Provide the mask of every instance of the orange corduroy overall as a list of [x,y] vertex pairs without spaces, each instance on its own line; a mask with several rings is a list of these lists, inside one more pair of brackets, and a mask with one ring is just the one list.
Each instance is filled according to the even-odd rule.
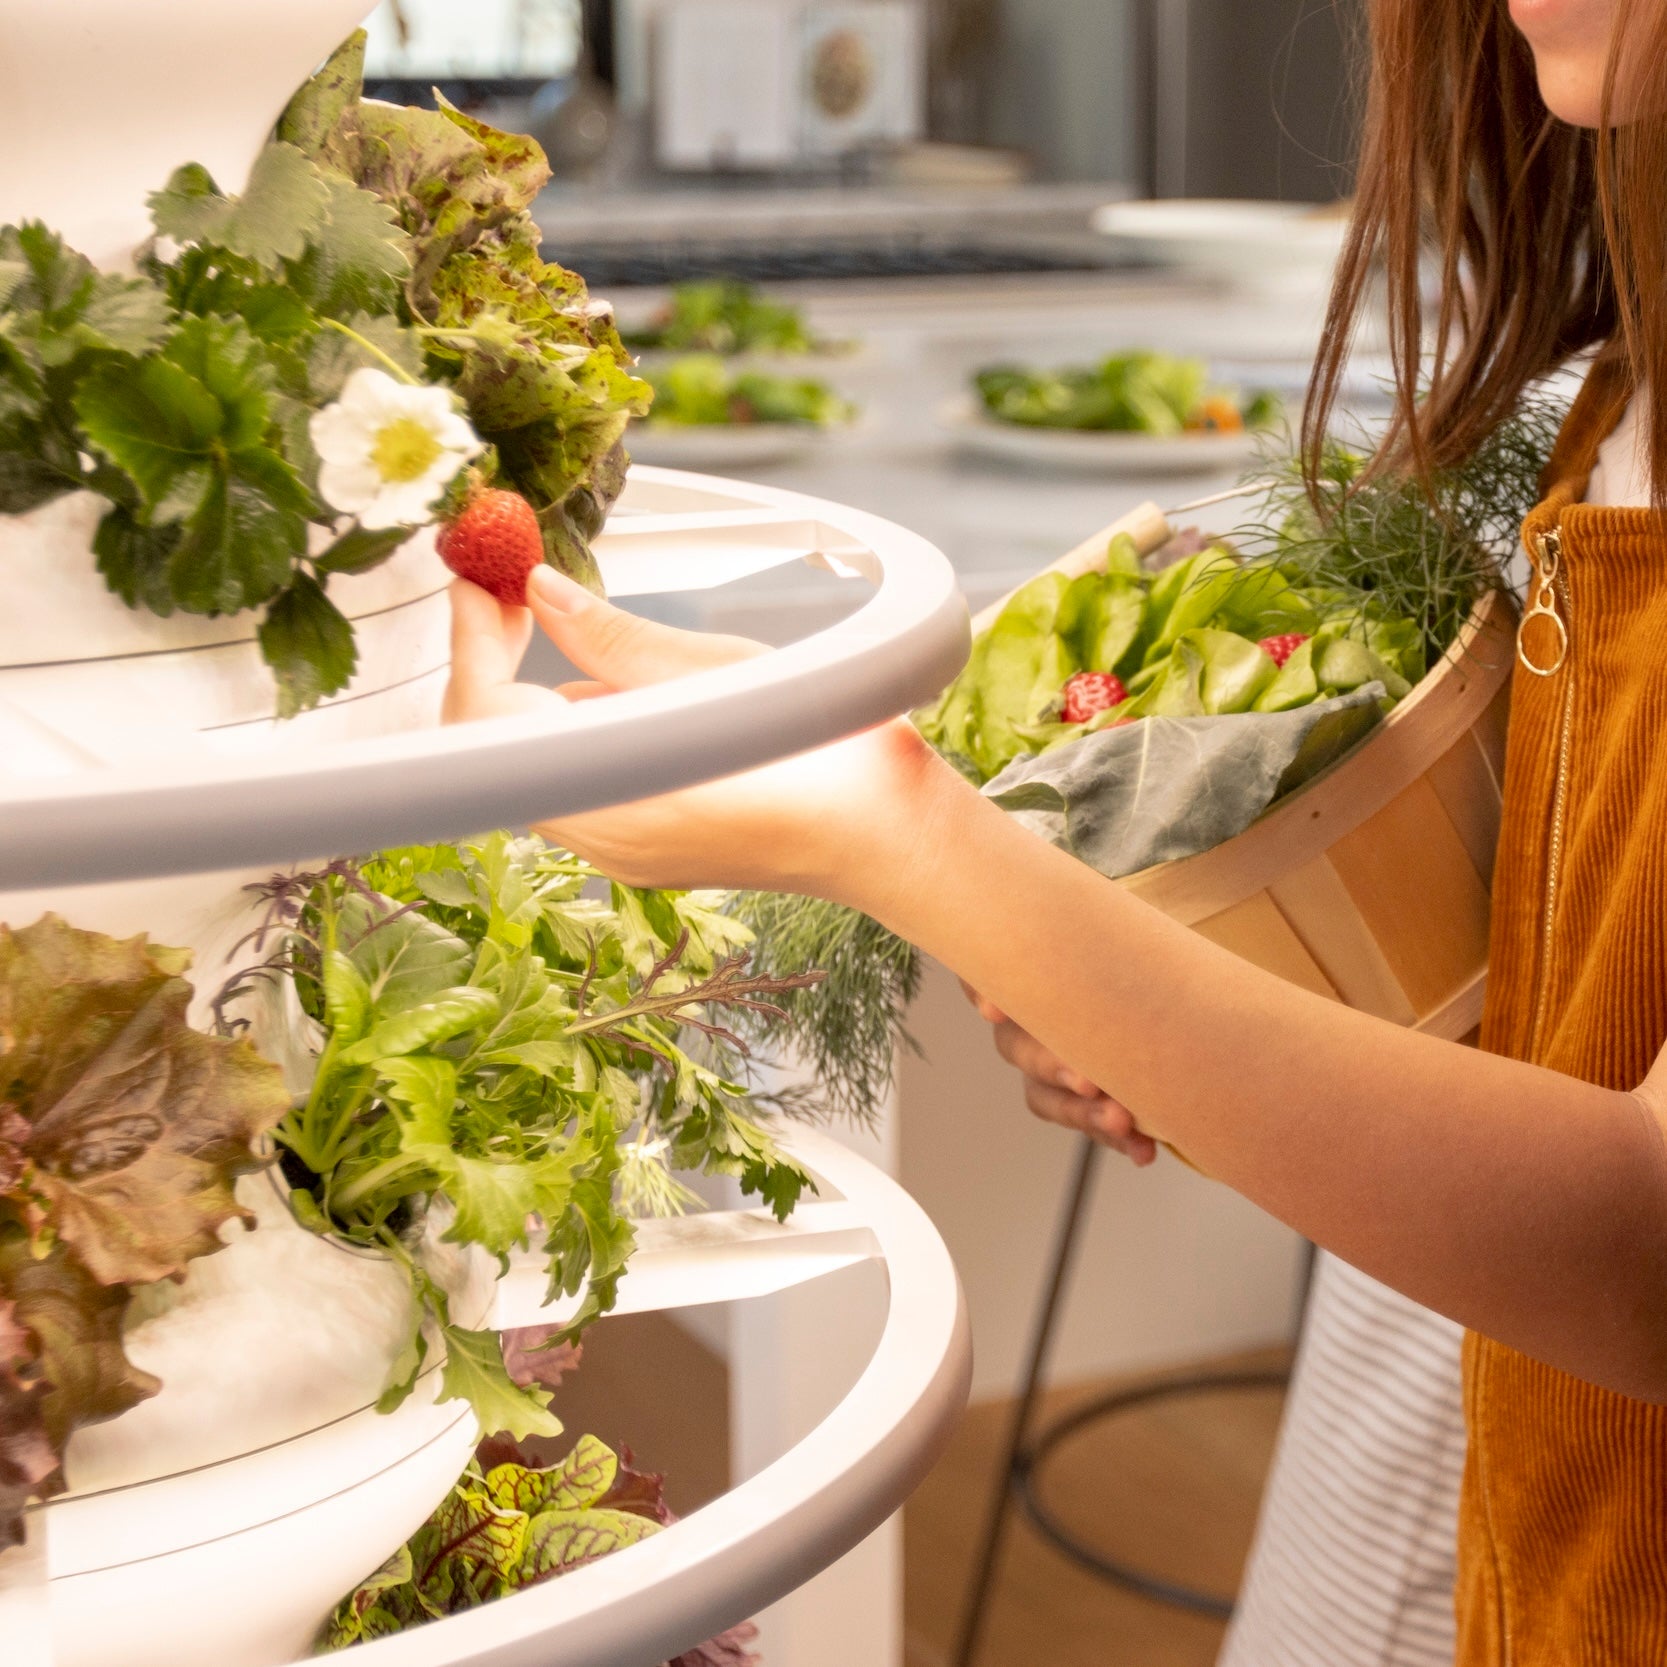
[[[1482,1046],[1620,1091],[1637,1087],[1667,1039],[1667,543],[1647,510],[1590,506],[1581,502],[1598,445],[1618,419],[1630,391],[1619,367],[1600,362],[1573,407],[1547,472],[1548,495],[1525,522],[1524,541],[1539,570],[1534,585],[1568,631],[1566,653],[1551,676],[1515,669]],[[1457,1602],[1460,1667],[1667,1667],[1667,1409],[1599,1389],[1473,1333],[1464,1348],[1468,1452],[1460,1516]],[[1542,616],[1524,640],[1529,656],[1546,669],[1558,663],[1559,628]]]

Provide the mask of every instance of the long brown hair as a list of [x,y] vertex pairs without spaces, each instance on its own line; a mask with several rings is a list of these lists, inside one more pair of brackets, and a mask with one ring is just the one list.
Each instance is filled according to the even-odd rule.
[[[1370,72],[1354,216],[1336,277],[1303,421],[1304,454],[1314,460],[1334,408],[1355,325],[1372,300],[1379,263],[1384,268],[1396,407],[1379,463],[1423,474],[1461,463],[1508,413],[1526,386],[1582,349],[1603,343],[1627,359],[1635,384],[1655,388],[1648,460],[1657,507],[1667,506],[1667,124],[1657,110],[1617,128],[1610,123],[1619,63],[1628,89],[1660,85],[1667,54],[1667,7],[1658,0],[1621,0],[1598,130],[1575,129],[1551,116],[1540,99],[1532,53],[1509,18],[1507,0],[1370,0]],[[1421,257],[1432,252],[1439,262],[1439,298],[1426,309],[1420,293]]]

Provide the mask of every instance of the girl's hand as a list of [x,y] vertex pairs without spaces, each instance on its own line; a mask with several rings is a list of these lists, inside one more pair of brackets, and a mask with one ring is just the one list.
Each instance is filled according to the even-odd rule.
[[964,981],[962,987],[980,1015],[993,1026],[997,1051],[1025,1077],[1025,1103],[1036,1117],[1083,1133],[1126,1156],[1137,1168],[1152,1164],[1157,1154],[1156,1141],[1139,1130],[1130,1111],[1066,1064]]
[[[906,886],[929,848],[934,804],[958,782],[908,724],[900,719],[830,746],[716,782],[621,806],[538,824],[538,830],[625,884],[644,886],[802,890],[860,904],[870,885]],[[480,588],[460,579],[453,583],[452,672],[443,710],[447,722],[527,713],[720,666],[766,651],[749,640],[676,630],[619,610],[548,567],[539,567],[528,584],[528,611],[502,605]],[[534,619],[589,680],[552,691],[515,681]]]

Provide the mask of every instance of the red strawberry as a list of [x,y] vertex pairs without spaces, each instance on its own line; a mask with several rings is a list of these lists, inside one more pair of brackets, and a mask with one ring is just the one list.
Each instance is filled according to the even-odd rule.
[[509,490],[493,489],[475,494],[457,517],[442,528],[436,547],[450,571],[482,587],[504,604],[525,606],[527,577],[544,559],[543,537],[535,512],[523,497]]
[[1259,645],[1273,660],[1278,667],[1283,668],[1293,653],[1302,645],[1310,640],[1308,634],[1296,633],[1288,633],[1271,637],[1261,640]]
[[1063,722],[1075,724],[1085,723],[1097,714],[1120,704],[1128,698],[1126,687],[1114,674],[1086,671],[1073,675],[1064,685]]

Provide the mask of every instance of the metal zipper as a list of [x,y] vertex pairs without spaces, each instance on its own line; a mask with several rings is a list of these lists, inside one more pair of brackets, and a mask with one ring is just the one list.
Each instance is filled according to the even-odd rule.
[[[1549,1005],[1551,953],[1563,848],[1570,768],[1574,702],[1574,680],[1572,672],[1565,676],[1559,724],[1557,764],[1543,893],[1536,1000],[1528,1057],[1537,1059]],[[1555,527],[1535,537],[1537,581],[1533,603],[1522,619],[1523,628],[1534,617],[1551,619],[1557,631],[1557,652],[1550,666],[1537,665],[1526,653],[1522,627],[1519,632],[1517,649],[1520,662],[1532,673],[1546,678],[1564,670],[1569,655],[1571,607],[1567,583],[1561,571],[1561,532]]]

